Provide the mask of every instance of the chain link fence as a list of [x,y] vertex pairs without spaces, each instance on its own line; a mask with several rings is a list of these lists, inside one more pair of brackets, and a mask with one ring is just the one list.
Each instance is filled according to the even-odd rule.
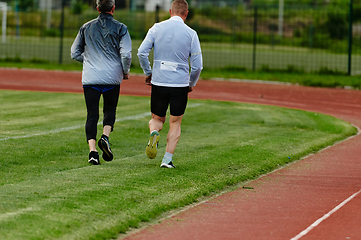
[[[284,5],[257,4],[244,3],[245,1],[193,1],[186,23],[198,32],[202,49],[205,69],[259,70],[266,71],[276,70],[290,72],[324,72],[346,74],[361,74],[361,30],[360,11],[361,7],[357,4],[332,7],[325,5],[320,6]],[[61,22],[62,9],[51,10],[51,17],[49,21],[49,11],[41,10],[16,11],[9,9],[7,13],[6,34],[6,41],[0,43],[0,60],[5,61],[19,61],[48,62],[66,64],[75,64],[70,57],[70,47],[81,25],[99,15],[94,9],[84,9],[81,14],[74,14],[68,6],[64,8],[64,23]],[[148,30],[156,21],[161,21],[169,18],[169,13],[165,11],[150,11],[117,9],[113,17],[127,25],[133,42],[133,66],[139,66],[136,54],[137,49]]]

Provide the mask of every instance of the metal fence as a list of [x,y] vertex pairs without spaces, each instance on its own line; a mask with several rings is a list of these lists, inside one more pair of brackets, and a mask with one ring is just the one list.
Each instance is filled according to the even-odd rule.
[[[361,74],[361,25],[358,5],[331,7],[327,5],[317,6],[283,5],[282,10],[279,5],[220,4],[217,0],[217,7],[212,4],[194,5],[190,8],[190,12],[186,23],[198,32],[202,49],[205,69],[261,70],[266,71],[276,70],[290,72],[320,72]],[[50,13],[42,10],[22,12],[8,11],[7,16],[6,41],[0,43],[0,60],[5,61],[29,61],[38,62],[45,61],[66,64],[75,63],[70,57],[70,47],[81,25],[98,16],[97,12],[91,9],[86,10],[79,14],[73,14],[69,8],[65,8],[64,15],[64,23],[61,22],[62,10],[55,10],[51,11],[51,23],[48,19]],[[165,11],[148,12],[136,10],[121,10],[115,11],[114,18],[126,24],[130,32],[133,42],[133,66],[139,66],[136,55],[138,48],[148,29],[157,21],[161,21],[169,18],[169,13]]]

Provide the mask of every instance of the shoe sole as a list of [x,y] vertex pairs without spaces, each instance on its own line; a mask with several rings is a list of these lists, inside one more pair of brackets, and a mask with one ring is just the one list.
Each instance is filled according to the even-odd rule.
[[105,161],[112,161],[113,159],[113,153],[111,151],[110,147],[106,141],[102,139],[100,139],[100,141],[98,143],[99,148],[103,151],[103,152],[102,156]]
[[165,163],[163,163],[159,166],[162,168],[175,168],[175,166],[174,165],[170,165]]
[[88,160],[89,163],[95,165],[100,165],[100,164],[99,160],[92,158]]
[[[153,135],[155,136],[151,136],[149,142],[148,146],[146,148],[146,154],[148,158],[153,159],[155,158],[157,154],[157,150],[158,144],[160,137],[160,135]],[[154,142],[154,137],[156,137],[155,141]]]

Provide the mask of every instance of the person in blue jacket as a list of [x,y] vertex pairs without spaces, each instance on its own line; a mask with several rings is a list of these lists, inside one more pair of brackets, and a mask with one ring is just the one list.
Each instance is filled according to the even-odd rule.
[[109,136],[113,129],[116,117],[116,112],[120,91],[120,85],[123,79],[128,79],[130,70],[132,45],[131,39],[126,25],[114,19],[113,15],[115,8],[115,0],[96,0],[99,17],[84,24],[80,29],[71,47],[71,58],[83,63],[82,81],[87,111],[87,118],[85,128],[87,141],[89,145],[90,152],[88,162],[95,165],[100,164],[99,157],[96,147],[97,128],[99,117],[99,102],[102,94],[104,102],[103,111],[103,133],[98,142],[98,146],[103,152],[102,156],[105,161],[112,161],[113,155],[109,142]]

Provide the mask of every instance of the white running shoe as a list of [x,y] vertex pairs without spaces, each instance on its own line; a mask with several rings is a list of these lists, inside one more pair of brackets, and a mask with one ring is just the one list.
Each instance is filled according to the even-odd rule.
[[167,165],[167,163],[163,163],[159,166],[162,168],[175,168],[175,167],[172,162],[173,161],[169,162]]

